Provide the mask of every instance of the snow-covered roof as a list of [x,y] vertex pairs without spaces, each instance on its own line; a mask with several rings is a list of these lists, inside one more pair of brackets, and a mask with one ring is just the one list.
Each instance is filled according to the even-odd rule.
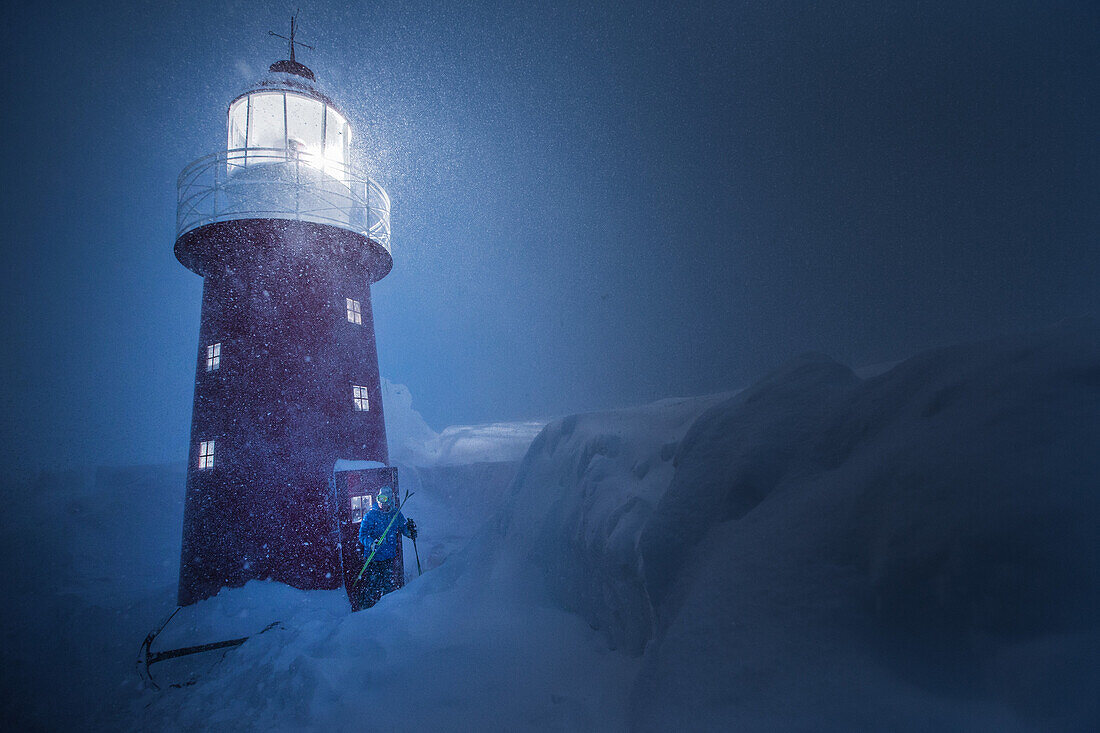
[[349,459],[337,459],[334,464],[333,473],[353,471],[387,467],[386,464],[377,461]]

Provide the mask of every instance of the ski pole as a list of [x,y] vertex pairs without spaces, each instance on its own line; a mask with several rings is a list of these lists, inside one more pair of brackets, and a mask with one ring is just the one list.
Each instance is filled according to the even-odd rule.
[[[377,545],[372,550],[359,573],[353,586],[354,587],[358,584],[372,559],[394,523],[401,512],[401,508],[397,507],[394,511],[394,515],[377,541]],[[406,496],[402,506],[413,494],[406,492]]]
[[[418,577],[422,575],[421,564],[419,558],[418,550],[415,536],[411,538],[414,546],[414,553],[416,557],[418,572]],[[408,490],[406,490],[406,501],[409,495]]]

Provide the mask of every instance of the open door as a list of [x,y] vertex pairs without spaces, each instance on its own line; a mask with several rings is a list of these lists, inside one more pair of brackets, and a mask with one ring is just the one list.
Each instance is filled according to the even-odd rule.
[[[398,474],[397,468],[375,462],[361,461],[337,461],[333,476],[339,534],[339,550],[344,584],[353,611],[359,611],[358,594],[353,591],[356,579],[366,559],[358,541],[361,518],[375,505],[376,495],[383,486],[392,486],[395,497],[399,497]],[[404,583],[402,542],[398,541],[392,584],[394,588],[400,588]]]

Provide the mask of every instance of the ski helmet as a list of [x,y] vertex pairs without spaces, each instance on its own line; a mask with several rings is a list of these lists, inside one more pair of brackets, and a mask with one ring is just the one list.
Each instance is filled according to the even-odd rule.
[[387,485],[381,488],[379,491],[377,499],[379,506],[383,507],[388,506],[392,506],[393,496],[393,492],[391,487]]

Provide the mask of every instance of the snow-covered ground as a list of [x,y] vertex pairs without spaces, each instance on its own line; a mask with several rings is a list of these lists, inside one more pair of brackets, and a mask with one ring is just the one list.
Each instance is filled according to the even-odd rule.
[[430,550],[432,569],[367,612],[348,614],[341,592],[304,592],[258,581],[182,610],[161,640],[167,645],[255,632],[276,618],[283,624],[208,662],[197,685],[157,692],[140,689],[131,666],[142,636],[170,606],[174,588],[182,466],[42,478],[33,486],[10,487],[2,538],[10,602],[3,611],[5,718],[21,726],[209,729],[584,730],[1092,730],[1100,728],[1100,542],[1100,325],[1080,320],[1037,333],[927,352],[866,380],[825,358],[809,357],[786,366],[742,392],[564,418],[548,424],[532,443],[505,493],[499,490],[506,467],[468,466],[448,475],[432,460],[401,474],[419,495],[424,536],[448,537]]
[[[0,517],[0,553],[6,602],[0,605],[0,628],[4,634],[0,682],[0,721],[25,729],[145,727],[136,711],[147,703],[135,664],[142,638],[175,608],[186,468],[183,464],[42,472],[36,479],[9,478],[4,487],[9,504]],[[484,432],[484,426],[459,426],[434,434],[407,402],[395,397],[387,407],[391,440],[415,448],[399,455],[413,463],[399,463],[401,486],[417,493],[407,511],[425,527],[418,546],[425,571],[435,567],[468,542],[490,511],[495,511],[533,434],[527,423],[500,424],[496,440],[456,448],[449,435]],[[284,621],[280,633],[330,614],[347,615],[345,593],[307,593],[273,583],[253,583],[243,589],[228,590],[208,602],[184,609],[172,620],[154,646],[154,651],[252,634],[274,620]],[[152,669],[168,682],[184,680],[222,661],[218,652],[178,662],[163,662]],[[414,552],[406,539],[406,576],[416,577]]]

